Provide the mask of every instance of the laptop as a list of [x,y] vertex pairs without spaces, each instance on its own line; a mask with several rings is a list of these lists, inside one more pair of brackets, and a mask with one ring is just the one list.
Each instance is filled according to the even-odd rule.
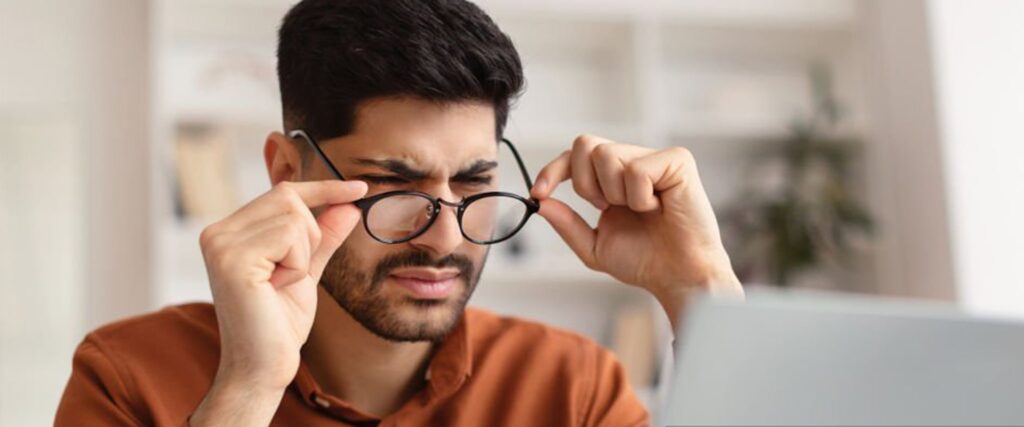
[[1024,425],[1024,322],[1018,319],[976,317],[946,306],[849,296],[750,293],[746,302],[702,299],[689,307],[677,346],[672,386],[661,410],[654,413],[657,425]]

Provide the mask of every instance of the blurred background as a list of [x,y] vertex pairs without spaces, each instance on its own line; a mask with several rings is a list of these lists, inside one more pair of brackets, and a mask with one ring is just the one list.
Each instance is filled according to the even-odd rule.
[[[935,300],[997,315],[1024,315],[1024,118],[1024,3],[1011,1],[749,0],[600,1],[484,0],[479,3],[514,40],[524,61],[528,90],[512,112],[508,132],[534,174],[583,132],[650,147],[686,146],[695,154],[736,268],[748,286],[801,288]],[[210,299],[196,236],[204,226],[269,188],[260,152],[266,134],[281,127],[275,71],[275,31],[291,0],[0,0],[0,389],[0,425],[48,425],[70,370],[72,350],[89,330],[112,320],[187,301]],[[544,222],[537,219],[513,241],[494,247],[473,304],[503,313],[541,320],[591,336],[619,354],[641,396],[648,400],[657,379],[659,349],[665,345],[666,319],[646,294],[586,270]],[[563,191],[592,220],[597,213]]]

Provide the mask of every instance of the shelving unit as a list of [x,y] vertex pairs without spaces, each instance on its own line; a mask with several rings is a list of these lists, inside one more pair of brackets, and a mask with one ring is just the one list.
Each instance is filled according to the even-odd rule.
[[[849,132],[857,133],[865,127],[861,50],[858,42],[859,1],[854,0],[700,1],[486,0],[478,2],[515,41],[523,60],[528,83],[527,92],[513,108],[506,135],[517,144],[532,174],[568,147],[579,133],[591,133],[619,141],[654,147],[686,146],[697,156],[705,186],[717,206],[737,195],[745,153],[760,140],[781,135],[792,116],[808,109],[807,68],[814,62],[833,68],[838,96],[847,103]],[[156,27],[156,99],[154,172],[157,305],[210,297],[196,237],[206,220],[181,220],[174,215],[173,144],[177,125],[202,122],[229,129],[238,137],[233,146],[242,201],[269,188],[260,153],[265,134],[282,126],[274,70],[275,32],[290,2],[282,0],[158,0],[153,10]],[[583,333],[608,344],[610,313],[622,305],[648,300],[646,293],[587,270],[538,216],[518,236],[526,252],[514,255],[503,245],[494,247],[473,302],[496,311],[533,318]],[[593,222],[597,213],[572,194],[571,185],[563,185],[557,194]]]

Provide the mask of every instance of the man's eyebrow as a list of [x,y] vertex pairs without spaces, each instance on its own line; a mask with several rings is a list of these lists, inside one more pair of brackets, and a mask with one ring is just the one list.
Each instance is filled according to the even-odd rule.
[[[381,160],[375,159],[357,158],[352,160],[358,164],[383,169],[400,176],[405,179],[410,181],[414,181],[426,179],[429,175],[426,171],[419,170],[400,160],[394,159],[387,159]],[[480,159],[474,162],[469,166],[457,172],[451,179],[467,179],[491,170],[498,166],[497,161],[492,161]]]
[[496,168],[499,164],[495,161],[491,161],[480,159],[469,166],[457,172],[451,179],[466,179],[478,175]]
[[423,180],[429,176],[427,172],[419,170],[400,160],[393,159],[378,160],[374,159],[357,158],[353,160],[356,164],[375,167],[386,170],[400,176],[405,179],[411,181]]

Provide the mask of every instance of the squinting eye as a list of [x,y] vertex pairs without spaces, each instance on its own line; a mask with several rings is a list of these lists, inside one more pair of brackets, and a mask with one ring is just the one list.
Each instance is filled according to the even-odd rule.
[[469,177],[459,180],[460,182],[471,185],[489,185],[492,181],[491,176],[472,176],[474,177]]

